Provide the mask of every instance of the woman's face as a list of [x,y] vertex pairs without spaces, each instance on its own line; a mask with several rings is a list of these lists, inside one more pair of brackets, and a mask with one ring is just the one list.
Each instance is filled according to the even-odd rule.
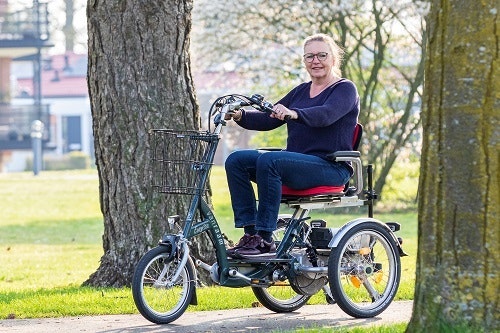
[[[306,58],[303,60],[305,64],[307,71],[312,79],[319,79],[328,77],[332,73],[332,69],[334,65],[334,60],[330,49],[328,44],[324,42],[320,41],[310,41],[304,48],[304,55],[317,55],[313,57],[311,62],[308,62]],[[317,54],[328,53],[326,59],[320,60]]]

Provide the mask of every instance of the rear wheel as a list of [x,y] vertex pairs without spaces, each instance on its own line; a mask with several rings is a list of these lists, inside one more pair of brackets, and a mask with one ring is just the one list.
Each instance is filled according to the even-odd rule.
[[176,256],[169,260],[170,254],[170,248],[166,246],[158,246],[146,253],[140,260],[135,271],[132,283],[132,290],[134,301],[139,311],[145,318],[154,323],[161,324],[169,323],[177,319],[184,313],[192,298],[195,290],[194,271],[192,261],[188,260],[180,272],[179,276],[174,281],[174,275],[177,271],[181,260]]
[[391,303],[398,289],[401,274],[400,259],[397,247],[391,234],[384,226],[373,222],[366,222],[353,227],[340,241],[337,247],[332,249],[329,260],[329,283],[333,297],[342,310],[353,317],[362,318],[374,317],[384,311]]

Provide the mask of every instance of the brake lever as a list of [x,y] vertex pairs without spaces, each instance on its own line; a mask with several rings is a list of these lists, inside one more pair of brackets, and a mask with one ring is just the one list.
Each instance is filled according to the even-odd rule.
[[261,104],[262,110],[263,108],[265,112],[270,112],[274,113],[273,106],[273,104],[267,101],[265,101]]
[[[255,94],[248,98],[250,102],[258,106],[261,111],[271,113],[276,113],[273,109],[273,104],[267,101],[265,101],[263,96],[259,94]],[[291,119],[291,115],[287,115],[284,119],[285,121]]]

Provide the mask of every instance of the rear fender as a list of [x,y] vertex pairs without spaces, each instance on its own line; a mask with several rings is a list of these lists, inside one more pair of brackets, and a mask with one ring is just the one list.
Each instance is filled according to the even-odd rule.
[[332,238],[327,246],[332,249],[337,247],[341,239],[353,228],[361,224],[369,222],[376,223],[382,227],[386,229],[391,236],[394,243],[398,248],[398,251],[401,256],[405,255],[397,238],[391,229],[388,225],[376,219],[372,218],[358,218],[348,222],[342,226]]

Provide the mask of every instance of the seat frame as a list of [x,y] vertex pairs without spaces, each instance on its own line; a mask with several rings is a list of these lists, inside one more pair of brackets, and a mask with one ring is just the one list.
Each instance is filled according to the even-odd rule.
[[303,220],[309,218],[310,211],[317,209],[323,209],[345,207],[353,207],[368,206],[368,217],[373,219],[373,210],[374,202],[377,198],[377,195],[373,189],[373,167],[370,163],[366,168],[367,180],[367,189],[363,191],[363,175],[360,157],[355,157],[349,156],[353,153],[351,150],[350,154],[342,156],[344,152],[337,152],[339,160],[344,160],[352,162],[355,167],[355,172],[351,179],[354,179],[356,186],[353,192],[351,187],[345,191],[337,193],[327,193],[303,196],[282,196],[281,203],[295,210],[291,218]]
[[361,158],[361,153],[357,150],[361,141],[363,130],[362,125],[358,123],[353,134],[353,151],[339,151],[329,154],[327,158],[336,162],[347,162],[352,165],[354,172],[348,183],[343,186],[321,186],[303,190],[293,190],[283,185],[281,202],[296,210],[294,214],[297,218],[306,218],[310,210],[322,208],[323,209],[337,207],[351,207],[368,206],[368,217],[372,218],[374,201],[378,198],[373,189],[373,167],[370,163],[366,168],[367,178],[367,189],[364,191],[363,174],[363,168]]

